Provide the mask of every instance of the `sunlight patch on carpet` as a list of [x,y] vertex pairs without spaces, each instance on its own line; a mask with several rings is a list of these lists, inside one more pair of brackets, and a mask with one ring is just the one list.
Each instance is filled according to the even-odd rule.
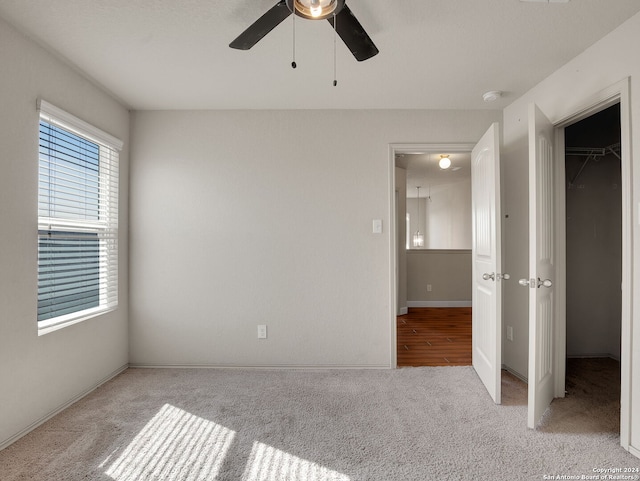
[[350,477],[346,475],[329,469],[316,463],[298,457],[260,442],[254,442],[251,454],[241,481],[350,481]]
[[216,477],[235,435],[234,431],[210,421],[194,415],[172,405],[165,404],[137,435],[105,473],[116,481],[138,481],[142,479],[176,479],[188,481],[209,480]]

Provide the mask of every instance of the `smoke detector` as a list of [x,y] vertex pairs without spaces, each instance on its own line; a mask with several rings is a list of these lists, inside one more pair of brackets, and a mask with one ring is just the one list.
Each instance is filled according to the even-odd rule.
[[491,102],[495,101],[500,98],[501,98],[503,93],[500,91],[489,91],[485,93],[484,93],[482,97],[485,102]]

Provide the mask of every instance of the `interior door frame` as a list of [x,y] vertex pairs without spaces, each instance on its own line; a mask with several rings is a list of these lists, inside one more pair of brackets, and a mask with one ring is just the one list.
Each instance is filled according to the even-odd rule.
[[445,153],[471,153],[476,143],[389,143],[389,212],[390,226],[388,230],[389,234],[390,248],[389,257],[390,261],[389,272],[390,283],[389,292],[389,323],[391,344],[389,365],[391,369],[397,369],[397,330],[396,326],[398,295],[398,284],[396,275],[397,271],[397,263],[398,249],[396,232],[398,228],[395,182],[395,158],[397,154],[425,153],[430,152]]
[[622,205],[622,283],[621,330],[621,377],[620,444],[624,449],[629,450],[631,439],[631,366],[632,338],[631,334],[632,312],[633,211],[632,185],[631,137],[630,92],[630,79],[626,78],[586,99],[568,110],[554,122],[556,143],[555,173],[556,177],[556,234],[557,268],[556,276],[555,349],[554,355],[555,381],[555,397],[565,397],[566,359],[566,233],[565,150],[564,129],[569,126],[619,102],[621,115],[621,183]]

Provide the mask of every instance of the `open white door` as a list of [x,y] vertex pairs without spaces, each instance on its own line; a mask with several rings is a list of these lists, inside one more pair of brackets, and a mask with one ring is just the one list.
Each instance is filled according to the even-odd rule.
[[529,114],[529,279],[521,279],[519,283],[529,288],[529,353],[528,376],[528,427],[534,429],[554,397],[553,340],[554,318],[554,290],[553,283],[555,278],[554,211],[554,127],[551,123],[535,104],[530,104]]
[[501,403],[501,349],[502,333],[501,310],[501,279],[509,277],[501,275],[501,235],[500,202],[499,139],[499,125],[494,122],[472,151],[471,167],[472,187],[472,238],[473,280],[472,303],[473,307],[472,322],[472,365],[496,404]]

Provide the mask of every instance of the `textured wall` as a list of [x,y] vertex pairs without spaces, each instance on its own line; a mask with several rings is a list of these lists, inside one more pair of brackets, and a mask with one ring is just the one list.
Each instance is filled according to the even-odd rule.
[[[128,360],[127,319],[128,310],[127,239],[128,147],[129,115],[126,109],[74,71],[28,40],[0,19],[0,96],[2,107],[0,113],[0,259],[0,447],[19,433],[87,390],[126,364]],[[35,101],[40,97],[122,140],[126,143],[120,156],[121,194],[119,268],[120,278],[119,307],[116,311],[39,337],[36,322],[37,288],[37,195],[38,173],[38,114]]]
[[[471,305],[472,293],[472,258],[470,250],[410,250],[407,255],[408,291],[408,302],[410,307],[454,307],[464,305]],[[431,291],[427,290],[430,284]]]
[[[392,342],[395,311],[391,290],[391,229],[390,219],[393,165],[389,158],[389,143],[414,142],[474,142],[500,114],[493,111],[210,111],[206,112],[136,112],[133,117],[133,145],[131,173],[131,361],[136,364],[279,366],[345,366],[388,367],[394,363]],[[256,325],[268,324],[269,339],[257,340]],[[383,219],[384,234],[372,235],[372,219]]]
[[[425,244],[424,249],[471,249],[472,234],[471,209],[471,179],[465,181],[437,186],[429,190],[431,201],[422,196],[420,200],[420,230],[425,237]],[[407,203],[407,210],[410,214],[411,234],[415,232],[418,215],[417,198],[408,198]],[[427,196],[427,190],[422,194]]]
[[407,185],[407,170],[395,166],[396,211],[396,223],[397,235],[396,240],[397,284],[396,289],[398,314],[405,314],[407,311],[407,262],[406,237],[406,221],[407,199],[406,195]]
[[[504,110],[503,183],[504,187],[503,212],[510,217],[505,221],[503,231],[505,246],[505,271],[510,273],[513,279],[528,277],[528,229],[527,218],[528,200],[526,195],[528,178],[527,163],[527,110],[530,103],[535,101],[553,123],[576,113],[576,109],[600,92],[628,77],[631,93],[630,112],[632,120],[640,118],[640,101],[636,94],[640,89],[640,62],[634,48],[640,40],[640,14],[636,14],[625,23],[554,73]],[[514,327],[514,342],[504,342],[503,363],[522,374],[526,373],[528,358],[528,292],[513,282],[505,284],[503,318]],[[623,374],[629,377],[630,397],[624,400],[632,412],[640,412],[640,384],[637,380],[640,368],[638,316],[634,314],[632,318],[626,320],[629,330],[621,336],[624,343],[632,343],[633,349],[627,349],[630,372],[623,366]],[[634,168],[631,180],[632,205],[627,206],[631,214],[627,220],[631,228],[631,252],[640,252],[640,226],[636,210],[640,185],[640,173]],[[640,311],[640,295],[637,287],[640,283],[640,259],[634,255],[631,270],[632,314]],[[636,450],[636,454],[640,454],[640,418],[632,416],[631,444]],[[631,159],[640,159],[640,131],[635,127],[631,132]]]
[[[585,157],[566,156],[567,185],[566,196],[567,275],[567,356],[607,355],[620,359],[622,242],[621,183],[620,159],[611,153],[603,157],[585,163]],[[616,106],[582,121],[565,129],[566,145],[576,147],[603,147],[620,142],[620,109]]]

